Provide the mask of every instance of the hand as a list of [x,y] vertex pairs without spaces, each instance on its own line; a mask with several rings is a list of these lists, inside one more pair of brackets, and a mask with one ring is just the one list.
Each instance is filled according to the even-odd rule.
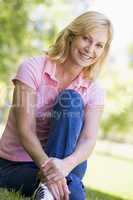
[[44,178],[48,183],[48,181],[52,183],[53,182],[55,182],[64,178],[69,174],[70,170],[70,166],[62,159],[63,160],[56,158],[49,158],[46,163],[43,163],[45,164],[41,167],[41,171],[43,175],[44,173]]
[[66,183],[66,179],[62,179],[61,181],[57,181],[56,183],[52,183],[52,184],[47,183],[47,185],[52,194],[55,199],[56,200],[69,200],[69,195],[70,193],[68,187]]
[[[70,192],[67,185],[65,175],[66,177],[68,172],[69,173],[67,169],[68,169],[66,163],[62,160],[55,158],[49,158],[42,166],[39,172],[39,176],[41,180],[41,182],[45,182],[55,198],[55,199],[60,200],[69,200],[69,196]],[[64,169],[63,171],[61,170]]]

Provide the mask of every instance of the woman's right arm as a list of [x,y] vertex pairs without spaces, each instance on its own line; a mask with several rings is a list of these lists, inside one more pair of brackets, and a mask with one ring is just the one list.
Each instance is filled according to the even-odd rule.
[[44,151],[38,138],[36,132],[36,121],[35,117],[36,99],[36,94],[35,90],[26,85],[21,82],[17,80],[15,80],[15,87],[13,95],[13,110],[15,117],[17,130],[20,141],[22,145],[26,151],[31,157],[38,167],[40,168],[43,163],[48,159],[48,157]]
[[[40,169],[43,172],[41,169],[42,163],[43,165],[46,160],[48,160],[48,157],[44,151],[38,138],[36,132],[36,120],[35,116],[36,106],[36,91],[25,84],[24,85],[21,81],[15,80],[15,87],[13,95],[13,106],[12,108],[15,116],[17,131],[19,138],[20,141],[22,145],[26,151],[30,156],[32,159]],[[67,200],[69,199],[68,194],[69,192],[68,187],[66,183],[65,178],[61,178],[63,179],[55,183],[49,185],[49,189],[50,189],[54,197],[59,200],[63,199]],[[44,176],[45,178],[45,173]]]

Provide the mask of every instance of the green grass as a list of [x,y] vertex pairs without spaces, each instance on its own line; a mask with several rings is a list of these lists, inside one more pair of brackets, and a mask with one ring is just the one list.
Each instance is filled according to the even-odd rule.
[[[121,198],[119,198],[112,195],[107,195],[109,194],[102,193],[98,191],[86,188],[87,196],[87,200],[124,200]],[[13,192],[9,192],[6,190],[0,189],[0,200],[31,200],[28,198],[24,198],[18,193]]]
[[115,195],[112,195],[98,191],[93,189],[87,188],[86,187],[87,199],[88,200],[123,200],[123,198],[114,196]]
[[0,189],[0,200],[31,200],[28,198],[23,198],[18,191],[16,194],[15,192],[10,192],[5,189]]
[[133,161],[130,161],[124,160],[109,156],[100,154],[93,154],[88,163],[88,169],[86,175],[84,179],[84,182],[86,186],[112,195],[118,196],[124,199],[133,200]]

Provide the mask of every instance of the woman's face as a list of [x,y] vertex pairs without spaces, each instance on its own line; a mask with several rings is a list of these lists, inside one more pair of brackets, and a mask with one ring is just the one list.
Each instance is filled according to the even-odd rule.
[[104,50],[104,48],[108,38],[108,34],[106,29],[104,30],[105,29],[97,31],[96,31],[87,35],[83,36],[75,36],[71,44],[69,58],[73,64],[81,67],[85,67],[90,65],[96,62],[102,54]]

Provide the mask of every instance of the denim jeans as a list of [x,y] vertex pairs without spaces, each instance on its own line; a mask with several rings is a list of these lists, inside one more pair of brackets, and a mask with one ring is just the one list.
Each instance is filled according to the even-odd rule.
[[[51,121],[51,125],[49,133],[48,142],[44,149],[45,153],[46,152],[49,157],[54,157],[62,159],[72,154],[75,149],[81,132],[84,124],[84,104],[82,98],[79,93],[71,89],[67,89],[60,92],[56,100],[56,104],[53,107],[53,113]],[[33,162],[17,162],[5,160],[1,158],[0,161],[0,187],[10,189],[14,189],[15,191],[20,190],[22,194],[28,197],[32,195],[34,191],[37,187],[39,183],[37,176],[38,169]],[[87,165],[87,161],[84,162],[75,167],[69,174],[66,178],[69,189],[71,192],[70,196],[70,200],[85,200],[86,196],[83,184],[82,179],[85,173]]]

